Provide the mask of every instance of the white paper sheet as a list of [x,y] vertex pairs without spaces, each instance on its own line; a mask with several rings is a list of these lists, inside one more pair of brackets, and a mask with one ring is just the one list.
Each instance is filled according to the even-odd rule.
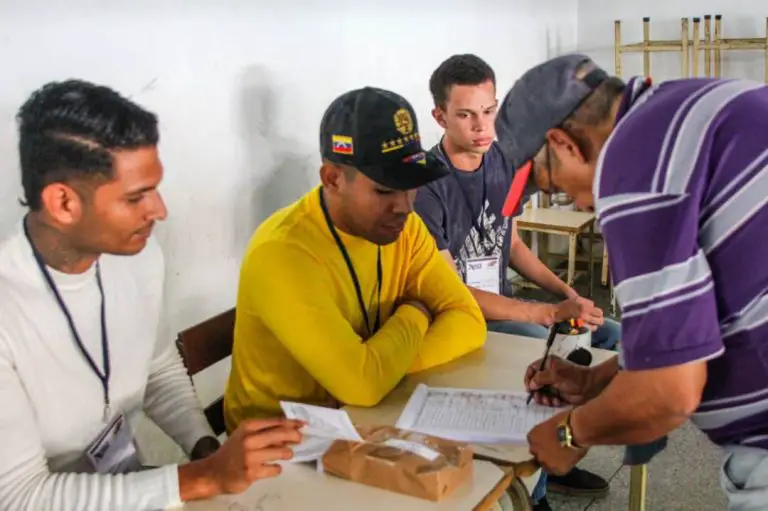
[[288,461],[291,463],[296,463],[311,462],[319,460],[330,447],[336,439],[305,435],[301,443],[297,445],[293,446],[293,457]]
[[421,383],[413,393],[401,415],[397,423],[397,427],[454,440],[479,443],[525,443],[528,432],[536,425],[548,419],[561,410],[536,404],[526,405],[527,393],[521,392],[429,387]]
[[287,418],[305,421],[307,425],[301,430],[304,435],[303,441],[293,448],[294,456],[291,462],[305,462],[318,460],[336,439],[344,440],[363,441],[362,437],[358,433],[346,411],[293,402],[281,401],[281,406]]

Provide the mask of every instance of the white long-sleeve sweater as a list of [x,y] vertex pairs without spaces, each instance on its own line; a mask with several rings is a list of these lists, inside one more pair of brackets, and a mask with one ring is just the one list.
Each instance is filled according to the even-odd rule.
[[[177,469],[175,465],[124,475],[101,475],[86,471],[82,456],[87,446],[104,427],[102,385],[77,348],[65,318],[41,274],[21,225],[0,246],[0,511],[74,511],[163,509],[180,504]],[[134,429],[142,409],[188,453],[202,436],[212,435],[184,367],[171,339],[158,339],[158,331],[164,276],[163,256],[158,245],[151,241],[138,256],[101,256],[100,261],[105,298],[107,330],[112,371],[110,383],[111,412],[124,411]],[[49,270],[73,319],[85,347],[98,367],[102,366],[100,298],[94,268],[76,276]]]

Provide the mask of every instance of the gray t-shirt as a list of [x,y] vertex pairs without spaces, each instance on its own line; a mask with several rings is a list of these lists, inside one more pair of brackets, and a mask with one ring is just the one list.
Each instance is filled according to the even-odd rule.
[[420,188],[415,201],[415,211],[424,221],[436,241],[439,250],[449,250],[465,283],[467,261],[474,258],[496,256],[500,257],[499,287],[505,295],[509,293],[506,277],[506,269],[509,264],[509,254],[511,238],[510,219],[502,216],[501,212],[514,175],[514,169],[504,157],[496,141],[484,156],[481,166],[473,172],[463,172],[454,168],[439,143],[430,150],[451,167],[451,175]]

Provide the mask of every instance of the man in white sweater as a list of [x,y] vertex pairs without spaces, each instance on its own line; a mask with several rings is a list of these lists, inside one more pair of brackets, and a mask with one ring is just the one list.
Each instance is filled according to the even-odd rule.
[[[156,116],[108,89],[78,80],[49,84],[32,95],[18,113],[22,183],[29,212],[0,247],[0,511],[165,509],[188,501],[245,490],[254,480],[279,474],[275,461],[291,457],[291,444],[300,441],[299,423],[280,419],[246,422],[220,447],[207,423],[181,360],[171,340],[157,338],[165,270],[161,250],[149,240],[154,223],[165,218],[166,208],[157,189],[164,172],[157,152],[158,133]],[[181,446],[193,461],[187,464],[141,470],[131,436],[142,410]]]

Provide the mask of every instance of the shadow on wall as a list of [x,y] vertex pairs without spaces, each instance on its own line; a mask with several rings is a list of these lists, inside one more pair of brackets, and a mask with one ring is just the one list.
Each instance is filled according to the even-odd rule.
[[241,135],[245,141],[246,167],[242,173],[243,179],[238,189],[237,232],[237,240],[247,242],[257,225],[277,210],[291,204],[314,186],[315,181],[311,177],[319,168],[317,149],[308,147],[297,139],[278,133],[279,117],[287,114],[280,109],[281,98],[275,81],[264,66],[252,66],[244,70],[239,104]]
[[[21,183],[18,154],[16,126],[14,121],[8,125],[12,129],[3,129],[0,135],[0,154],[4,156],[0,163],[0,203],[2,207],[0,211],[0,239],[6,237],[16,226],[22,216],[26,213],[27,209],[19,204],[19,199],[23,199],[24,195]],[[5,104],[0,107],[0,119],[15,119],[17,105],[12,106]]]

